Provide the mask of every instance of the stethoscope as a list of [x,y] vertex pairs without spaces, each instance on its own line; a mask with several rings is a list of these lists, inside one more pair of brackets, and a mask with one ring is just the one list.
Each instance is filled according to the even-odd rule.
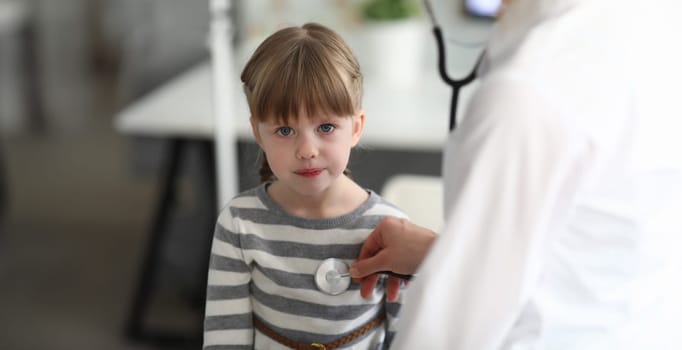
[[[454,79],[449,76],[446,69],[445,48],[442,32],[437,23],[433,12],[429,0],[424,0],[425,6],[433,27],[433,32],[436,39],[438,52],[438,67],[439,73],[444,82],[453,89],[449,119],[449,131],[456,129],[456,114],[459,95],[461,88],[475,80],[477,71],[483,57],[483,52],[479,57],[473,69],[468,75],[461,79]],[[345,261],[334,258],[330,258],[323,261],[318,267],[314,277],[317,288],[324,293],[331,295],[338,295],[346,291],[350,286],[351,278],[348,272],[349,266]],[[382,271],[378,273],[397,277],[404,280],[409,280],[414,276],[398,274],[391,271]]]
[[[351,278],[349,272],[349,265],[343,260],[334,258],[330,258],[323,261],[318,267],[314,277],[317,288],[324,293],[331,295],[337,295],[346,291],[350,286]],[[397,277],[404,280],[409,280],[414,276],[410,275],[397,274],[391,271],[381,271],[378,273]]]
[[449,130],[452,131],[457,127],[456,114],[460,89],[475,80],[477,72],[485,53],[481,53],[476,62],[472,70],[468,75],[461,79],[454,79],[449,76],[446,68],[447,62],[445,56],[445,48],[443,36],[440,26],[438,25],[429,0],[423,0],[429,17],[433,27],[433,32],[436,40],[438,53],[438,67],[439,73],[443,81],[452,88],[452,95],[449,118]]

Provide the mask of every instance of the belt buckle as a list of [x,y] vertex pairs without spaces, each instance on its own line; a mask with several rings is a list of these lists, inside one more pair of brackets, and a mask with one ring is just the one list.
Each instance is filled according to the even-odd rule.
[[326,346],[325,345],[321,343],[314,342],[310,344],[311,346],[311,347],[322,350],[326,350]]

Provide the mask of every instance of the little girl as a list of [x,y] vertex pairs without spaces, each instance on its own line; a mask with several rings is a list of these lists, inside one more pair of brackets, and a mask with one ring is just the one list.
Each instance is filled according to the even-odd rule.
[[361,297],[359,284],[351,283],[349,289],[337,295],[326,294],[315,284],[315,272],[324,259],[335,258],[347,263],[354,261],[365,238],[384,216],[406,217],[403,213],[371,191],[362,188],[349,177],[346,169],[351,151],[361,138],[365,117],[361,109],[362,79],[358,63],[350,49],[338,34],[318,24],[307,24],[301,27],[285,28],[273,34],[258,47],[240,75],[250,110],[253,134],[264,155],[260,186],[237,195],[220,214],[216,227],[210,264],[203,349],[373,349],[388,348],[393,337],[400,303],[386,301],[385,289],[379,289],[370,300]]

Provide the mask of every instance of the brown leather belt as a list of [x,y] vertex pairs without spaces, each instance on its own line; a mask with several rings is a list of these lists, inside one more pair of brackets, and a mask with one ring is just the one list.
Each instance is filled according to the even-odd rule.
[[315,342],[311,343],[307,343],[297,342],[287,338],[278,333],[266,325],[258,319],[254,317],[254,324],[257,329],[272,339],[283,345],[296,350],[330,350],[335,349],[352,341],[365,334],[380,325],[385,320],[385,313],[381,311],[378,316],[357,329],[351,333],[330,343],[319,343]]

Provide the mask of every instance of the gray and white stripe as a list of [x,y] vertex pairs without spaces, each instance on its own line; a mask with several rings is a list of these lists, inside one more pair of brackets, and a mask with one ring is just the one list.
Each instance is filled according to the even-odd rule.
[[277,349],[283,348],[253,328],[253,317],[257,317],[283,335],[300,342],[330,342],[351,332],[381,313],[387,313],[387,324],[355,341],[354,348],[374,349],[393,337],[400,303],[385,303],[383,289],[378,290],[368,301],[359,295],[359,285],[353,283],[349,290],[337,296],[330,296],[319,291],[314,282],[314,273],[323,260],[333,257],[351,263],[358,255],[362,242],[380,220],[387,216],[405,217],[403,213],[372,192],[367,202],[351,213],[332,219],[309,219],[291,216],[275,204],[268,196],[264,185],[238,195],[222,212],[217,223],[212,249],[207,294],[204,349],[246,349],[259,348]]

